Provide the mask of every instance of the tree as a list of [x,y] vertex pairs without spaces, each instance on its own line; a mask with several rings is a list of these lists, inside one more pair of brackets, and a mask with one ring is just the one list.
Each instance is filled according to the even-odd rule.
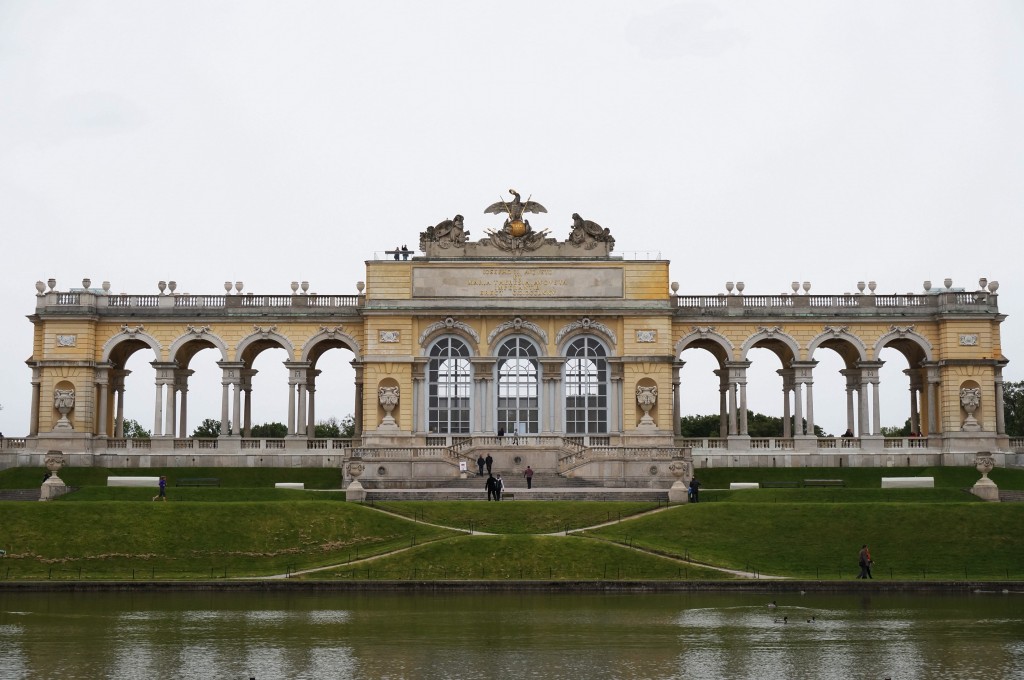
[[335,416],[323,421],[318,422],[315,427],[315,438],[349,438],[354,437],[355,428],[353,415],[349,414],[339,421]]
[[1005,431],[1008,436],[1015,437],[1024,437],[1024,381],[1012,382],[1003,382],[1003,394],[1005,425]]
[[151,432],[143,428],[138,421],[131,419],[125,419],[123,422],[123,432],[125,438],[149,439],[151,436]]
[[193,438],[215,438],[219,437],[221,425],[221,421],[209,418],[202,421],[202,422],[194,431],[192,435]]
[[907,437],[911,435],[911,420],[908,418],[902,427],[881,427],[881,432],[884,437],[892,438]]
[[[690,438],[712,438],[720,436],[720,415],[700,415],[698,416],[685,416],[680,419],[682,436]],[[758,438],[783,436],[783,422],[781,417],[775,417],[749,411],[747,419],[748,431],[749,436]],[[820,426],[815,425],[814,430],[815,436],[820,437],[828,436]],[[791,424],[795,424],[795,418],[791,418]],[[803,421],[806,428],[806,418]],[[795,426],[790,430],[795,432]]]
[[288,436],[288,429],[285,424],[278,422],[255,425],[251,429],[251,435],[255,438],[264,438],[279,439]]

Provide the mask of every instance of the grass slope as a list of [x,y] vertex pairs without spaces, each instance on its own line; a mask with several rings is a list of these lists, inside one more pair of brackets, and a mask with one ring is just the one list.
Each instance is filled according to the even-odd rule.
[[654,502],[590,502],[568,501],[493,502],[479,501],[404,501],[400,502],[374,502],[374,507],[425,522],[480,532],[507,534],[537,534],[561,532],[618,520],[665,506]]
[[629,549],[610,543],[574,536],[563,537],[510,535],[502,536],[478,536],[458,537],[421,546],[408,551],[374,560],[370,563],[315,574],[310,577],[318,578],[466,580],[473,579],[528,580],[579,580],[690,579],[711,580],[732,578],[729,574]]
[[0,577],[15,579],[38,578],[77,578],[90,579],[131,579],[135,569],[141,578],[198,578],[214,576],[257,576],[344,562],[354,558],[384,552],[449,535],[453,532],[408,522],[357,505],[332,502],[151,503],[97,501],[86,503],[6,503],[3,507],[3,522],[0,526],[0,547],[8,551],[0,566]]
[[944,578],[957,579],[1024,579],[1024,543],[1018,532],[1024,517],[1024,504],[955,503],[771,504],[712,503],[685,506],[586,533],[721,566],[800,578],[852,578],[856,572],[857,553],[862,543],[868,543],[875,561],[876,576],[900,579]]

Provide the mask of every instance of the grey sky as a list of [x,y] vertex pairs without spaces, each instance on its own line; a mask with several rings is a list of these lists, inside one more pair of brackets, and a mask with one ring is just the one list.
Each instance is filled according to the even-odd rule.
[[[686,293],[720,293],[726,281],[742,280],[751,294],[788,293],[791,280],[810,281],[816,293],[853,292],[857,280],[877,280],[879,292],[919,292],[924,279],[973,288],[981,275],[1000,283],[1007,379],[1024,379],[1024,273],[1019,263],[1024,193],[1024,5],[1017,1],[529,2],[26,2],[7,0],[0,5],[0,208],[5,277],[0,304],[6,347],[0,359],[0,431],[15,437],[28,431],[31,330],[35,280],[56,277],[60,290],[109,279],[115,292],[153,293],[158,280],[177,280],[180,291],[217,294],[229,279],[256,293],[286,293],[291,280],[308,280],[317,293],[353,293],[367,259],[400,243],[414,246],[422,229],[461,212],[474,239],[502,221],[481,211],[510,186],[544,203],[549,213],[530,222],[564,239],[574,211],[613,230],[619,251],[655,251],[672,261],[672,276]],[[270,353],[260,358],[253,421],[286,420],[284,370]],[[815,378],[815,419],[833,433],[843,430],[843,385],[828,358]],[[684,410],[716,411],[718,393],[709,358],[686,353]],[[342,352],[336,352],[317,399],[319,417],[351,412],[350,376]],[[764,351],[751,370],[751,409],[782,413],[778,361]],[[901,425],[908,412],[903,358],[893,351],[883,372],[883,425]],[[192,420],[219,415],[219,390],[211,351],[189,391]],[[152,427],[152,379],[141,352],[134,357],[127,415]]]

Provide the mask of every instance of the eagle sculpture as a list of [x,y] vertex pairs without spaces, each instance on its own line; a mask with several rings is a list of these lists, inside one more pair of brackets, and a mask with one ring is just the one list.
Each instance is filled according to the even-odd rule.
[[509,193],[515,198],[510,202],[502,200],[491,205],[485,209],[484,213],[498,214],[506,213],[510,216],[505,220],[504,229],[514,237],[521,237],[530,231],[529,221],[523,219],[524,212],[541,213],[547,213],[546,207],[529,199],[525,202],[521,201],[521,196],[515,189],[509,189]]

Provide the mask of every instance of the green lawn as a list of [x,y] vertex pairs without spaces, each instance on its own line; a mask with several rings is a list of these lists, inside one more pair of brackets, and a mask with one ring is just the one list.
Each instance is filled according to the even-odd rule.
[[1019,531],[1024,519],[1024,504],[966,503],[747,504],[737,503],[705,503],[681,507],[592,531],[585,534],[720,566],[799,578],[845,579],[855,575],[857,553],[862,543],[869,543],[879,577],[902,579],[942,578],[965,579],[983,579],[1024,578],[1024,542]]
[[729,574],[629,549],[613,544],[574,536],[564,537],[509,535],[505,536],[463,536],[420,546],[412,550],[363,564],[312,574],[310,578],[364,579],[510,580],[587,580],[682,579],[719,580],[732,578]]
[[[60,478],[68,485],[75,487],[106,486],[108,476],[168,476],[168,492],[173,492],[179,480],[190,478],[220,478],[221,487],[272,488],[276,482],[304,482],[306,489],[342,489],[341,467],[323,468],[211,468],[204,467],[184,468],[125,468],[65,467],[59,471]],[[42,483],[46,468],[20,467],[0,471],[0,489],[21,489],[38,487]]]
[[615,521],[665,506],[654,502],[610,502],[542,501],[489,503],[485,501],[403,501],[399,502],[373,502],[374,507],[424,522],[479,532],[505,534],[541,534],[559,532]]
[[0,563],[0,578],[14,579],[49,578],[117,579],[134,578],[198,578],[227,575],[231,577],[266,575],[343,562],[406,547],[455,533],[410,522],[354,504],[304,501],[213,503],[200,502],[158,503],[151,502],[99,501],[84,503],[4,503],[0,545],[8,553]]
[[[337,469],[137,469],[67,468],[60,475],[79,490],[52,502],[5,502],[0,505],[0,580],[195,579],[265,576],[331,566],[303,578],[528,579],[726,579],[724,572],[701,568],[698,563],[767,575],[828,580],[853,578],[860,544],[869,543],[874,556],[876,577],[886,579],[1024,580],[1024,503],[985,503],[964,492],[979,476],[972,468],[830,469],[698,469],[705,486],[701,503],[670,507],[652,502],[543,501],[490,503],[479,501],[345,503]],[[801,480],[807,478],[846,479],[847,487],[726,490],[730,481]],[[107,475],[168,475],[168,503],[152,503],[153,488],[106,487]],[[43,477],[39,467],[0,470],[0,488],[36,488]],[[879,489],[881,476],[935,476],[937,489]],[[1024,471],[999,469],[990,475],[1004,489],[1024,488]],[[183,477],[219,477],[220,488],[176,487],[174,481]],[[311,491],[273,489],[277,481],[302,481]],[[556,535],[589,527],[582,535]]]

